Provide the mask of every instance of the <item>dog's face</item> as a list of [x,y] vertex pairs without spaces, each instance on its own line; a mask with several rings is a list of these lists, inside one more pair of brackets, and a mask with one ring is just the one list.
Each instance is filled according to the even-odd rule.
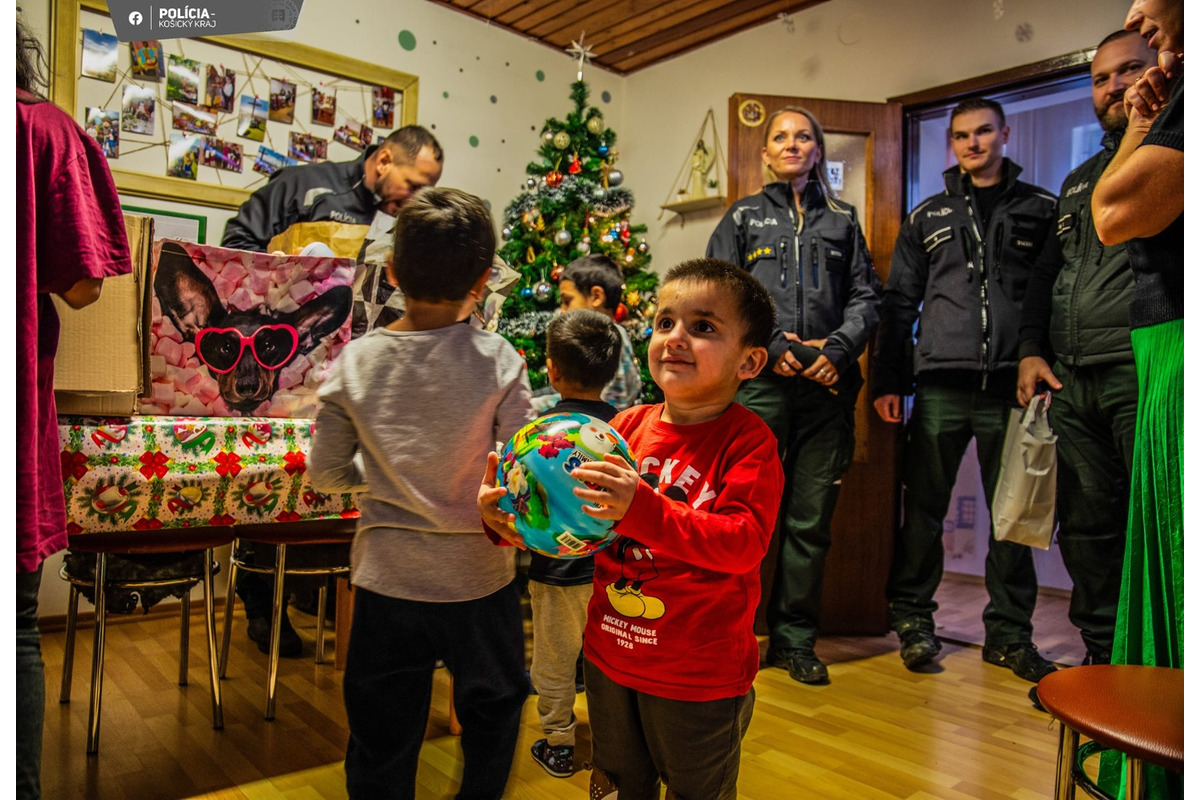
[[211,282],[177,243],[165,242],[155,276],[154,288],[162,310],[184,337],[195,344],[197,357],[217,381],[220,394],[230,408],[240,414],[251,414],[277,390],[279,372],[297,357],[311,352],[319,342],[337,330],[350,314],[352,293],[350,287],[336,287],[289,313],[270,310],[226,310]]

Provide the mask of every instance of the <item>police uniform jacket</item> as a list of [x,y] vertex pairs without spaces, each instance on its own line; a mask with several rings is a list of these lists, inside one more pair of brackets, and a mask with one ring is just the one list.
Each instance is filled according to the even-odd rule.
[[[1042,188],[1016,180],[1022,168],[1005,157],[1002,167],[1001,192],[985,228],[982,222],[970,177],[956,166],[944,171],[946,190],[919,204],[904,221],[895,247],[883,300],[872,391],[876,395],[912,393],[912,376],[941,369],[981,373],[981,387],[985,387],[988,373],[1017,367],[1018,339],[1022,300],[1035,262],[1052,228],[1056,197]],[[909,356],[913,325],[920,317],[914,352]]]
[[877,325],[881,288],[853,206],[827,197],[818,181],[809,180],[802,198],[803,220],[798,219],[790,183],[770,182],[760,193],[738,200],[726,213],[709,240],[706,255],[735,263],[749,270],[771,294],[777,314],[775,331],[769,349],[769,370],[789,346],[783,332],[795,332],[802,340],[827,339],[823,353],[841,375],[859,378],[857,360]]
[[298,222],[330,220],[352,224],[370,225],[376,215],[377,197],[364,183],[365,161],[378,146],[368,148],[360,158],[347,162],[323,162],[280,169],[272,175],[266,186],[253,193],[227,225],[221,244],[226,247],[263,252],[273,237]]
[[1036,265],[1022,313],[1020,357],[1037,355],[1070,367],[1133,361],[1128,312],[1134,291],[1134,278],[1125,244],[1105,246],[1098,238],[1091,216],[1091,195],[1096,182],[1110,162],[1120,141],[1120,133],[1105,135],[1103,149],[1066,176],[1058,203],[1054,236],[1049,236]]

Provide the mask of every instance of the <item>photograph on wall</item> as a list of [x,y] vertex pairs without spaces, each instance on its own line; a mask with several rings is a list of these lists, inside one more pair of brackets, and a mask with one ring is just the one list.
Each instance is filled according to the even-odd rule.
[[309,163],[327,160],[328,140],[305,133],[291,132],[289,136],[289,144],[288,155],[295,160]]
[[373,137],[373,130],[368,126],[346,115],[337,114],[337,126],[334,132],[334,140],[360,152],[364,151],[371,144]]
[[216,135],[217,119],[216,114],[199,107],[176,101],[172,101],[172,120],[174,129],[190,133],[197,133],[209,136]]
[[180,101],[196,105],[199,99],[200,69],[201,65],[199,61],[185,58],[171,53],[168,57],[167,86],[167,99]]
[[221,66],[207,65],[206,96],[205,105],[215,112],[233,113],[234,108],[234,102],[236,81],[234,72]]
[[242,94],[240,101],[238,121],[236,131],[237,136],[254,141],[260,142],[264,141],[268,114],[268,104],[266,100]]
[[167,175],[190,180],[196,180],[200,158],[200,154],[204,145],[204,137],[197,135],[171,132],[168,150],[168,158]]
[[88,107],[85,114],[84,131],[99,144],[105,156],[110,159],[115,159],[119,157],[119,138],[121,122],[119,111]]
[[130,76],[137,79],[154,80],[159,80],[164,77],[165,71],[162,59],[162,46],[160,41],[155,40],[130,41]]
[[373,122],[376,128],[391,130],[394,125],[394,102],[395,94],[394,90],[386,87],[376,87],[372,89]]
[[322,125],[333,126],[335,122],[336,106],[336,93],[332,90],[326,90],[322,87],[314,87],[312,91],[312,123]]
[[123,96],[121,114],[121,129],[126,132],[144,135],[150,135],[154,133],[155,116],[157,97],[156,88],[144,86],[137,84],[125,84],[123,88]]
[[242,145],[214,138],[206,138],[202,156],[202,165],[217,169],[240,173],[242,172]]
[[269,120],[290,125],[294,120],[295,112],[296,84],[284,80],[272,78],[270,82],[270,103]]
[[252,168],[255,171],[270,176],[283,167],[296,166],[299,162],[271,149],[260,146]]
[[116,36],[91,29],[84,29],[81,72],[83,76],[90,77],[112,83],[116,80],[118,54],[118,41]]
[[317,411],[316,391],[350,337],[353,259],[269,255],[164,239],[155,243],[150,344],[152,354],[152,394],[141,401],[142,414],[228,417],[232,416],[313,417]]

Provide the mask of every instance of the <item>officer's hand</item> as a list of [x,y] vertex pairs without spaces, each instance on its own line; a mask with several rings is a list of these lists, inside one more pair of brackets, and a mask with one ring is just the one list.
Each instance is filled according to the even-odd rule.
[[1062,384],[1054,374],[1046,361],[1041,356],[1029,356],[1022,359],[1019,364],[1017,391],[1017,400],[1022,407],[1026,407],[1037,393],[1038,382],[1045,382],[1052,390],[1057,391],[1063,388]]
[[901,422],[901,397],[897,394],[888,394],[877,397],[874,401],[874,406],[877,412],[883,421],[890,423],[897,423]]

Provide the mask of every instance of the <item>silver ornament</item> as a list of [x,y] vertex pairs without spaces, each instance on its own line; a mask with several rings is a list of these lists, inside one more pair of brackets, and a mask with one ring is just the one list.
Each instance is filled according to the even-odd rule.
[[617,169],[611,169],[608,174],[608,183],[610,187],[619,187],[623,181],[623,173]]
[[548,130],[543,133],[542,137],[544,141],[548,143],[553,141],[555,136],[554,132]]
[[601,116],[593,116],[587,120],[586,127],[589,132],[596,135],[602,133],[605,127],[603,119]]
[[649,244],[643,241],[638,243],[637,248],[637,252],[644,254],[649,252]]
[[553,293],[553,286],[549,283],[545,281],[539,281],[533,288],[533,292],[535,299],[539,302],[546,302],[552,299]]
[[507,225],[502,228],[501,233],[502,239],[506,240],[510,239],[512,235],[512,228]]
[[572,239],[571,233],[565,229],[561,229],[555,233],[554,240],[557,245],[565,247],[571,243]]
[[565,150],[570,146],[571,140],[570,135],[564,131],[554,134],[552,139],[554,147],[559,150]]
[[526,180],[525,185],[527,189],[532,190],[536,189],[538,185],[538,182],[536,178],[531,177]]
[[581,241],[576,244],[576,251],[582,255],[586,255],[590,253],[590,244],[585,241]]

